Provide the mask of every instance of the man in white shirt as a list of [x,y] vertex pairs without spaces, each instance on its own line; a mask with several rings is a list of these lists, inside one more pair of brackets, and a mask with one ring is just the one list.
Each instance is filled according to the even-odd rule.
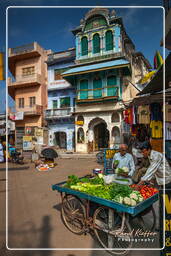
[[143,182],[148,181],[155,179],[158,185],[163,186],[165,182],[166,188],[171,188],[171,168],[168,163],[163,154],[157,151],[153,150],[149,142],[144,142],[141,147],[141,151],[144,156],[144,157],[148,157],[150,162],[150,166],[148,167],[146,172],[144,176],[141,179],[141,180],[139,184],[145,183]]
[[[112,165],[113,168],[119,168],[128,167],[129,170],[128,175],[128,176],[132,176],[134,174],[135,170],[135,166],[133,158],[131,154],[127,153],[128,146],[125,144],[121,144],[119,150],[121,152],[115,153],[115,154],[113,158]],[[120,162],[118,164],[116,167],[115,162],[116,160]],[[123,175],[126,176],[126,174]]]

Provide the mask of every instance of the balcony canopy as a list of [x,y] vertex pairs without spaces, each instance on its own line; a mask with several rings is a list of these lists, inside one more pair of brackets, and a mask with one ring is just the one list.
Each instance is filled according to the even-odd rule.
[[73,76],[75,75],[87,73],[99,71],[110,69],[116,68],[120,68],[129,67],[129,62],[127,60],[123,59],[119,59],[115,60],[106,62],[99,63],[88,65],[83,65],[78,67],[72,68],[68,70],[62,74],[64,78],[65,77]]

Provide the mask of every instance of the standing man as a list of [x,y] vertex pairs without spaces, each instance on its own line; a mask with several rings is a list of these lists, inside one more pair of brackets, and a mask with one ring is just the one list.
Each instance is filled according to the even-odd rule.
[[[129,169],[128,175],[126,175],[124,172],[124,176],[129,176],[133,176],[135,170],[135,166],[133,158],[131,154],[127,153],[128,147],[126,144],[121,144],[119,150],[119,152],[114,154],[112,165],[114,169],[117,167],[117,168],[121,168],[126,167]],[[118,161],[118,165],[116,166],[115,163],[116,159]]]
[[[150,164],[144,176],[142,177],[140,182],[139,183],[139,184],[143,184],[146,181],[150,181],[155,179],[157,183],[159,186],[163,186],[165,182],[165,187],[167,188],[171,188],[171,168],[168,163],[163,154],[157,151],[154,150],[153,151],[150,143],[146,141],[146,142],[143,143],[141,147],[141,151],[144,157],[147,158],[148,156],[150,163]],[[165,166],[164,163],[164,158],[165,160]]]

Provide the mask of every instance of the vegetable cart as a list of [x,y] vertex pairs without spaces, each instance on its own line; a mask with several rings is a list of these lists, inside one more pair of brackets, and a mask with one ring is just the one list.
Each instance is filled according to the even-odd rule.
[[[155,227],[156,219],[155,212],[153,208],[153,204],[158,200],[158,193],[154,194],[153,196],[138,204],[134,207],[127,206],[113,201],[90,195],[86,193],[75,190],[64,186],[66,182],[62,182],[51,186],[53,187],[51,188],[61,193],[62,202],[61,209],[61,216],[64,223],[67,228],[72,232],[79,235],[89,233],[92,229],[95,235],[103,248],[109,252],[114,255],[126,255],[132,247],[132,238],[130,222],[131,218],[138,217],[139,222],[144,226],[143,217],[147,212],[151,211],[153,220],[151,230]],[[127,234],[125,239],[123,232]]]

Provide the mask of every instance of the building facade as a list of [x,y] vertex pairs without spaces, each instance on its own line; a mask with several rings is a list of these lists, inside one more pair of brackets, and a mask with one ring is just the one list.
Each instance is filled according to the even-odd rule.
[[49,133],[49,145],[56,146],[60,149],[69,151],[73,151],[75,147],[75,129],[74,118],[73,114],[75,105],[75,89],[69,82],[64,79],[61,74],[66,71],[72,66],[74,65],[75,55],[75,49],[69,49],[69,50],[52,54],[51,53],[48,57],[47,63],[48,67],[48,108],[45,112],[45,116],[48,123]]
[[75,37],[76,47],[76,55],[75,66],[66,71],[61,75],[76,88],[75,131],[75,140],[76,152],[89,153],[97,151],[101,148],[112,147],[116,144],[120,144],[123,140],[122,134],[123,132],[123,112],[126,103],[129,103],[136,95],[138,91],[135,85],[149,70],[150,65],[141,52],[135,52],[135,46],[127,34],[123,25],[122,19],[116,16],[116,13],[113,9],[110,13],[108,9],[100,8],[96,8],[89,11],[81,21],[79,26],[72,31]]
[[16,132],[15,137],[16,147],[21,149],[23,146],[23,136],[36,136],[40,144],[47,143],[47,132],[44,128],[46,124],[44,117],[44,111],[47,107],[47,65],[45,62],[47,59],[47,54],[52,51],[45,50],[38,44],[35,42],[30,44],[19,47],[9,49],[9,69],[12,75],[12,77],[8,79],[8,91],[10,96],[14,99],[15,103],[15,116]]

